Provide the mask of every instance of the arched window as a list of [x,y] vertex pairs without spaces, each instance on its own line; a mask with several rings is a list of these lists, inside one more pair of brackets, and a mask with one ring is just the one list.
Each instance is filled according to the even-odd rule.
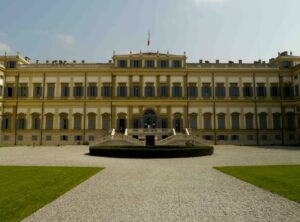
[[190,128],[195,129],[197,129],[197,114],[195,113],[191,113],[189,117],[189,124]]
[[204,129],[212,129],[212,122],[211,124],[212,121],[211,120],[212,114],[210,113],[204,113],[203,117],[204,119]]
[[[106,113],[105,112],[102,116],[102,129],[106,130],[110,129],[110,114]],[[126,127],[126,123],[123,127],[123,124],[122,126],[124,129],[124,131]]]
[[74,129],[79,130],[82,128],[82,114],[78,113],[75,113],[74,116]]
[[173,128],[177,131],[175,132],[179,132],[182,131],[183,125],[182,114],[180,113],[175,113],[173,119]]
[[12,114],[10,113],[6,113],[3,115],[2,122],[2,128],[3,130],[7,130],[11,129],[11,120]]
[[248,129],[253,129],[254,128],[253,125],[253,114],[251,113],[247,113],[245,116],[245,128]]
[[273,113],[273,129],[281,129],[281,117],[280,113]]
[[88,116],[88,129],[96,129],[96,114],[94,113],[89,113]]
[[267,129],[267,113],[260,113],[259,116],[259,128],[262,129]]
[[32,129],[40,129],[40,122],[41,124],[40,118],[40,114],[36,113],[33,113],[32,116]]
[[219,113],[218,116],[218,129],[225,129],[226,128],[225,119],[225,114],[223,113]]
[[232,113],[231,118],[232,125],[232,129],[239,129],[240,128],[239,121],[239,113]]
[[19,115],[18,113],[17,120],[17,129],[22,129],[20,130],[25,129],[26,129],[26,115],[24,113],[20,113]]
[[69,124],[68,115],[67,113],[61,113],[60,116],[60,129],[67,129],[69,128]]
[[290,112],[286,113],[286,125],[288,130],[291,130],[295,129],[295,116],[293,112]]
[[48,113],[44,116],[46,116],[46,129],[48,130],[52,130],[53,128],[53,118],[54,114],[50,113]]

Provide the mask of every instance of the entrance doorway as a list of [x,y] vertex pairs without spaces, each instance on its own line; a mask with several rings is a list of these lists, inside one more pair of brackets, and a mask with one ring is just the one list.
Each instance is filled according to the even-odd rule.
[[118,119],[118,128],[119,132],[124,133],[126,128],[126,119],[122,118],[123,119]]
[[144,127],[147,128],[156,128],[157,126],[157,119],[155,111],[151,109],[147,109],[144,113]]

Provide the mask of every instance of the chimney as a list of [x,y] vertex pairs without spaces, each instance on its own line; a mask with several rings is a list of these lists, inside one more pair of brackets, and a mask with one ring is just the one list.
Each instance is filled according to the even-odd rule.
[[239,63],[240,64],[242,64],[242,60],[240,58]]
[[216,62],[216,64],[219,64],[219,59],[217,59]]
[[203,60],[199,60],[199,64],[202,64],[203,62]]

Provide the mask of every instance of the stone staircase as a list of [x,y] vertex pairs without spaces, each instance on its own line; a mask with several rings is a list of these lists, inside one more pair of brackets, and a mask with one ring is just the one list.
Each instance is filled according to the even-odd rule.
[[[190,134],[188,129],[185,129],[185,133],[176,133],[174,129],[173,130],[173,135],[161,140],[158,140],[154,143],[157,145],[180,145],[184,146],[188,144],[188,143],[196,145],[212,145],[212,141],[206,140],[196,136]],[[91,143],[91,145],[98,145],[113,146],[120,145],[143,146],[145,145],[145,141],[142,141],[130,136],[126,133],[125,134],[117,133],[116,133],[114,129],[113,129],[109,135],[99,137],[99,138]]]

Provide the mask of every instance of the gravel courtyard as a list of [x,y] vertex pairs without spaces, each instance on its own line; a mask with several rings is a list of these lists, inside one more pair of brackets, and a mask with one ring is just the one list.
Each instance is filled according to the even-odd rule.
[[224,174],[212,168],[214,166],[239,165],[300,164],[300,148],[293,149],[276,147],[267,147],[263,148],[236,146],[221,146],[215,146],[215,152],[212,156],[172,159],[126,159],[95,157],[88,156],[88,146],[40,147],[14,147],[0,148],[0,165],[39,165],[62,166],[101,166],[106,168],[77,187],[46,206],[23,221],[136,221],[253,221],[300,221],[300,204],[286,199]]

